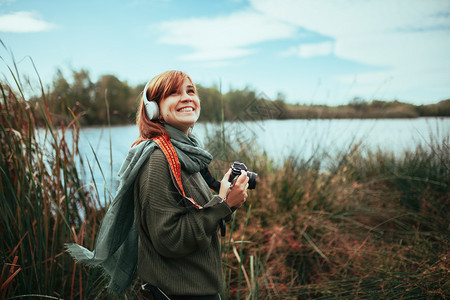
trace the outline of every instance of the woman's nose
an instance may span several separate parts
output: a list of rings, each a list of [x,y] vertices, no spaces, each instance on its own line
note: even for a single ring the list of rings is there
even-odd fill
[[[193,96],[186,92],[183,92],[182,97],[182,101],[193,101]]]

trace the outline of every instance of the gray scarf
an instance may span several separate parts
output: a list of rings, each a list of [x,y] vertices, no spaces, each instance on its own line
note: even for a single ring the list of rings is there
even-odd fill
[[[138,234],[135,222],[133,189],[134,183],[140,169],[158,145],[152,141],[145,141],[130,149],[127,156],[118,173],[119,181],[119,187],[116,195],[111,205],[103,218],[93,252],[77,244],[66,244],[66,249],[77,262],[92,266],[101,266],[110,279],[109,286],[109,292],[119,295],[123,294],[134,278],[137,263],[138,243]],[[188,135],[168,125],[165,125],[178,156],[182,169],[190,173],[195,173],[208,166],[213,158],[204,148],[202,143],[193,135]]]

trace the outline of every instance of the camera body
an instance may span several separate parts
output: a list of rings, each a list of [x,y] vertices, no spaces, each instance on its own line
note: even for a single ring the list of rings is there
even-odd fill
[[[231,167],[232,171],[229,177],[229,182],[233,182],[233,181],[237,176],[241,175],[241,171],[246,171],[247,175],[249,178],[248,185],[249,183],[248,189],[255,189],[257,180],[257,173],[252,172],[248,171],[248,170],[245,164],[237,161],[235,161]]]

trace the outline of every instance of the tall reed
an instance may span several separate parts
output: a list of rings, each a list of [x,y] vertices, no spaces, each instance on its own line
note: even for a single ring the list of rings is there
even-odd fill
[[[83,162],[78,149],[79,129],[76,114],[69,124],[55,124],[48,105],[47,96],[42,89],[42,103],[25,100],[24,91],[15,64],[13,68],[8,68],[17,86],[13,87],[5,82],[1,82],[0,148],[0,206],[1,224],[0,254],[2,261],[0,280],[0,299],[10,299],[26,297],[48,299],[89,299],[107,297],[105,292],[106,282],[99,270],[78,265],[64,251],[64,243],[76,242],[92,249],[100,221],[104,213],[104,208],[96,197],[96,187],[81,178]]]

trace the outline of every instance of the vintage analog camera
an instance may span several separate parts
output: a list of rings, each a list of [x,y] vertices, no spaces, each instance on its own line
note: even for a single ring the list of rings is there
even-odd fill
[[[248,178],[249,176],[249,180],[248,185],[249,183],[248,189],[255,189],[257,180],[257,173],[251,172],[247,170],[247,168],[244,163],[239,162],[235,161],[231,167],[232,171],[229,177],[229,182],[233,182],[233,181],[237,175],[238,177],[241,173],[241,171],[246,171]]]

